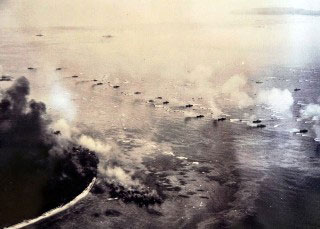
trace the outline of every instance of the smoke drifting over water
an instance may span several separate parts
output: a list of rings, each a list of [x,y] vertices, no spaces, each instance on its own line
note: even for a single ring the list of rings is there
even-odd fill
[[[1,220],[0,221],[0,226],[6,226],[28,218],[34,217],[52,208],[56,207],[69,201],[81,192],[91,181],[94,176],[96,176],[98,160],[93,152],[79,146],[71,141],[60,139],[59,133],[49,128],[51,122],[46,113],[46,107],[44,103],[27,99],[30,92],[29,82],[24,76],[15,81],[13,85],[6,90],[1,92],[0,113],[0,179],[1,185],[0,198],[2,202],[0,209]],[[20,208],[16,208],[19,204]]]
[[[288,113],[288,111],[290,115],[290,110],[293,104],[294,100],[292,95],[290,91],[287,89],[282,90],[277,88],[273,88],[270,90],[263,90],[258,93],[257,102],[260,103],[264,104],[268,106],[273,110],[276,112],[283,113]]]
[[[102,176],[102,178],[107,180],[107,182],[112,183],[123,186],[127,188],[134,188],[132,187],[138,188],[142,184],[137,180],[132,180],[133,171],[129,172],[125,172],[122,168],[118,166],[112,165],[112,163],[117,163],[115,164],[121,163],[121,157],[119,151],[117,156],[117,150],[110,145],[102,142],[100,140],[94,139],[90,137],[85,135],[81,135],[78,141],[79,144],[93,151],[98,153],[100,161],[99,166],[99,171]]]
[[[300,111],[301,114],[303,118],[307,119],[310,118],[315,121],[318,121],[319,120],[320,110],[320,105],[316,104],[308,104],[305,108]]]
[[[3,221],[0,221],[0,226],[7,226],[25,219],[35,217],[46,211],[69,201],[83,190],[98,173],[113,197],[118,197],[129,202],[133,201],[140,205],[162,203],[157,192],[148,188],[138,179],[133,178],[136,171],[131,167],[121,168],[128,163],[117,155],[115,148],[111,145],[83,134],[79,129],[69,126],[66,120],[62,119],[52,122],[46,112],[46,107],[44,103],[28,99],[30,88],[29,81],[23,76],[14,82],[12,86],[1,92],[0,113],[0,170],[1,186],[7,188],[1,189],[0,196],[1,200],[11,199],[7,202],[3,202],[0,208],[0,214],[4,216]],[[19,201],[21,206],[29,205],[34,207],[34,209],[21,210],[17,215],[11,213],[10,209],[15,209]],[[21,192],[17,193],[17,187]]]
[[[305,120],[310,119],[312,119],[311,120],[313,124],[313,130],[316,136],[315,140],[318,141],[320,141],[320,105],[316,104],[308,104],[307,106],[300,110],[301,117]]]
[[[223,94],[227,95],[230,100],[232,105],[237,107],[240,108],[244,108],[250,106],[252,106],[254,103],[253,99],[249,96],[247,92],[248,90],[248,85],[246,77],[243,75],[234,75],[223,84],[222,89],[222,94]]]
[[[208,1],[189,1],[167,0],[159,2],[102,0],[84,1],[68,1],[58,0],[45,3],[41,0],[1,1],[5,9],[0,17],[0,25],[14,29],[0,28],[2,74],[14,77],[27,75],[2,93],[0,108],[0,166],[1,185],[8,187],[8,192],[0,192],[0,198],[15,200],[0,207],[0,215],[14,222],[35,216],[47,209],[66,202],[82,190],[93,176],[98,177],[91,196],[57,219],[52,226],[67,228],[77,226],[119,228],[130,222],[133,228],[180,226],[195,228],[197,224],[204,227],[210,227],[230,225],[246,215],[255,215],[256,200],[260,195],[261,183],[266,184],[266,193],[274,194],[268,188],[280,188],[286,196],[285,178],[274,167],[289,167],[301,162],[300,141],[310,129],[301,122],[301,135],[289,136],[282,133],[288,124],[297,127],[289,117],[298,110],[292,99],[302,95],[291,87],[295,86],[304,92],[303,84],[293,86],[292,72],[281,74],[279,68],[267,67],[290,62],[289,66],[304,63],[308,48],[296,49],[296,43],[317,44],[319,26],[296,25],[289,20],[252,18],[230,15],[230,2],[233,8],[264,4],[244,0]],[[309,105],[301,114],[304,119],[311,119],[317,134],[318,107]],[[30,207],[25,217],[9,218],[14,201]],[[271,172],[280,182],[268,184],[263,181]],[[41,190],[26,198],[18,198],[33,190]],[[29,81],[33,89],[30,97],[45,103],[29,100]],[[307,27],[307,37],[301,36],[300,27]],[[43,206],[39,196],[52,201]],[[120,200],[148,207],[139,209],[135,204],[123,204]],[[26,189],[26,193],[14,193],[15,188]],[[312,47],[312,58],[318,59]],[[106,205],[117,210],[106,211]],[[282,206],[293,206],[287,201]],[[1,82],[5,86],[12,82]]]

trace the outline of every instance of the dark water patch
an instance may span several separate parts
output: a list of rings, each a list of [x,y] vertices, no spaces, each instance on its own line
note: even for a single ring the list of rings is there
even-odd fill
[[[320,226],[318,219],[319,215],[318,215],[320,203],[320,174],[318,173],[311,176],[307,176],[302,172],[294,168],[274,168],[273,172],[269,178],[265,180],[261,186],[259,194],[256,203],[256,220],[261,224],[267,228],[277,227],[286,228],[319,228]]]
[[[237,229],[262,229],[266,228],[263,224],[259,223],[257,217],[254,215],[247,215],[244,219],[239,222],[235,223],[234,223],[228,228]]]
[[[96,218],[100,217],[100,214],[98,213],[93,213],[92,216]]]
[[[225,184],[227,182],[227,178],[226,177],[218,176],[208,176],[210,175],[206,176],[207,179],[208,177],[209,181],[216,181],[221,185]]]
[[[223,184],[228,187],[233,188],[238,188],[239,186],[239,184],[238,183],[233,181],[230,181],[225,183],[220,183],[218,184]]]
[[[122,215],[122,213],[114,209],[107,209],[105,212],[105,216],[112,217],[118,217]]]
[[[195,192],[190,191],[186,193],[188,194],[186,195],[195,195],[197,193]]]
[[[159,216],[163,216],[163,214],[159,211],[156,210],[152,208],[147,208],[146,211],[151,215]]]
[[[190,198],[190,196],[182,194],[179,194],[178,197],[185,198]]]
[[[178,192],[182,190],[181,187],[175,186],[177,187],[170,187],[166,188],[167,191],[171,191]]]
[[[166,172],[160,172],[162,173],[158,173],[155,175],[159,178],[157,179],[167,179],[167,178],[170,174]]]
[[[231,203],[236,200],[236,198],[235,194],[236,194],[238,190],[236,189],[232,189],[227,187],[221,186],[217,186],[214,191],[214,195],[212,194],[209,196],[210,202],[207,206],[207,207],[210,212],[214,212],[217,213],[231,208]]]

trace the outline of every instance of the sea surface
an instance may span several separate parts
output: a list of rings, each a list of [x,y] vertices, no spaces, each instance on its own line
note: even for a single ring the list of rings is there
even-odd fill
[[[320,69],[318,65],[319,41],[316,34],[318,22],[314,19],[269,17],[263,19],[251,18],[224,25],[215,26],[205,25],[130,25],[119,28],[50,28],[0,29],[0,56],[1,74],[16,78],[25,75],[31,83],[31,98],[45,102],[53,121],[63,118],[84,133],[111,145],[119,164],[123,169],[140,175],[139,183],[158,185],[167,197],[162,204],[146,207],[140,207],[133,203],[125,203],[120,199],[111,198],[108,192],[92,193],[66,211],[31,226],[38,228],[320,228],[320,144],[316,140],[317,121],[300,119],[300,110],[310,103],[319,103]],[[287,113],[279,113],[266,105],[255,103],[245,107],[234,104],[219,89],[234,74],[243,75],[246,80],[245,91],[253,100],[259,91],[275,88],[289,90],[295,100]],[[256,128],[251,122],[259,118],[266,128]],[[100,172],[97,183],[103,181],[106,175]],[[0,88],[7,88],[12,82],[3,82]],[[306,134],[295,134],[302,129],[308,129]],[[216,121],[223,116],[226,120]],[[194,118],[202,114],[204,118]],[[186,104],[193,104],[187,109]]]

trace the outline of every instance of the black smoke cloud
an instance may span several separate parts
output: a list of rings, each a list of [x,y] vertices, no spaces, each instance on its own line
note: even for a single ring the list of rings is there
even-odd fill
[[[55,143],[54,138],[47,134],[47,127],[50,121],[43,117],[46,115],[46,107],[44,103],[33,101],[35,100],[28,101],[27,98],[30,90],[28,80],[24,77],[17,80],[12,87],[11,87],[4,92],[0,104],[0,144],[1,148],[6,147],[15,148],[19,151],[25,151],[24,155],[34,152],[34,148],[44,148],[47,152]]]
[[[61,140],[62,136],[59,135],[57,131],[49,128],[51,121],[46,113],[46,107],[44,103],[28,99],[30,88],[28,80],[23,76],[15,81],[11,87],[1,92],[0,99],[0,210],[0,227],[7,226],[16,223],[25,219],[32,218],[50,209],[68,202],[81,192],[91,181],[96,176],[98,160],[94,153],[67,140]]]

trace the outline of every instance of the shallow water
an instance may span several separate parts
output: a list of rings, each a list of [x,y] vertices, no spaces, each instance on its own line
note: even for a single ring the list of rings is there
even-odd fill
[[[50,28],[41,30],[45,37],[35,37],[39,30],[22,31],[4,30],[0,31],[1,43],[0,63],[3,75],[19,76],[24,74],[31,81],[32,97],[45,102],[53,119],[66,118],[85,133],[117,146],[116,151],[124,168],[139,173],[147,185],[159,184],[167,197],[163,204],[149,207],[139,207],[134,204],[126,204],[119,200],[110,199],[108,192],[97,194],[92,193],[78,204],[60,214],[35,225],[40,228],[69,228],[73,227],[92,228],[139,228],[251,228],[318,228],[320,192],[319,145],[314,139],[313,124],[295,121],[302,104],[316,103],[319,96],[318,88],[320,71],[312,65],[304,66],[305,61],[279,64],[270,60],[270,53],[249,52],[246,61],[253,61],[257,56],[268,61],[257,67],[249,67],[233,61],[242,60],[243,52],[213,73],[222,81],[235,72],[245,71],[249,76],[248,83],[253,92],[274,87],[291,90],[295,99],[291,115],[280,115],[263,106],[240,109],[229,105],[223,100],[219,103],[230,119],[245,119],[253,115],[262,120],[268,126],[263,129],[253,128],[242,122],[228,120],[219,122],[213,120],[212,108],[208,100],[211,96],[207,80],[200,77],[193,79],[191,86],[184,81],[182,76],[175,78],[175,74],[183,74],[188,71],[188,66],[182,71],[170,71],[180,61],[193,67],[200,63],[207,65],[223,52],[227,63],[226,47],[207,49],[211,39],[201,40],[189,28],[184,32],[186,39],[179,47],[175,46],[181,35],[175,37],[175,33],[143,29],[139,32],[101,29],[73,29]],[[202,42],[202,48],[191,46],[190,55],[198,54],[194,57],[186,57],[184,49],[195,41]],[[309,129],[306,136],[294,134],[292,129]],[[163,60],[163,53],[170,51],[170,47],[174,47],[167,60]],[[191,119],[186,117],[204,114],[202,119]],[[249,26],[244,28],[247,32],[260,30]],[[151,42],[144,46],[143,41],[148,34]],[[192,109],[183,107],[188,103],[196,104]],[[106,39],[100,36],[111,33],[114,37]],[[203,28],[205,34],[212,34],[208,28]],[[11,82],[1,82],[5,88]],[[292,92],[296,88],[301,88],[300,92]],[[28,67],[38,68],[30,71]],[[163,105],[167,99],[170,103]],[[56,71],[57,66],[63,69]],[[103,179],[104,173],[98,178]],[[255,82],[262,81],[262,85]]]

